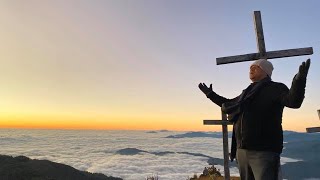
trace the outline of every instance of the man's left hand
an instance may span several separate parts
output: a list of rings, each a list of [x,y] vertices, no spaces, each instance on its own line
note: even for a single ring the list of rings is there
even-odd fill
[[[302,63],[299,68],[299,72],[297,74],[296,78],[299,79],[305,79],[307,76],[310,65],[310,59],[307,59],[307,61]]]

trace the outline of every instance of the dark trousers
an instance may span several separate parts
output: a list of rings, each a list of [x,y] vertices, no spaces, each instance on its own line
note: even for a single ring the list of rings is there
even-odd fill
[[[280,153],[261,151],[257,151],[242,149],[237,149],[237,160],[240,173],[241,180],[278,180],[280,164]]]

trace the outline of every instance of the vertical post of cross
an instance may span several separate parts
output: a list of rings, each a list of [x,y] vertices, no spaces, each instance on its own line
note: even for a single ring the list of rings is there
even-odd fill
[[[267,58],[266,53],[265,43],[264,39],[264,35],[263,31],[261,15],[260,11],[254,11],[254,17],[253,15],[255,28],[257,44],[258,52],[260,54],[260,58]]]
[[[224,169],[225,179],[228,180],[230,179],[229,161],[229,157],[228,144],[228,128],[227,124],[222,124],[223,138],[223,147],[224,163]],[[221,111],[222,117],[222,121],[227,121],[227,117],[226,114]]]

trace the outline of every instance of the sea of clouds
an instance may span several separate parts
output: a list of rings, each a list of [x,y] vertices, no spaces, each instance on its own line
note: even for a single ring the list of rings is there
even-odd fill
[[[151,131],[107,131],[61,130],[30,130],[0,129],[0,154],[16,156],[23,155],[35,159],[44,159],[69,165],[77,169],[92,172],[102,173],[111,176],[120,177],[126,180],[145,180],[147,176],[158,175],[160,180],[185,180],[195,174],[201,174],[205,166],[209,166],[209,161],[218,165],[214,165],[223,172],[223,167],[222,140],[220,132],[215,133],[193,132]],[[300,138],[305,141],[308,141],[310,146],[316,151],[320,148],[320,136],[312,136],[310,142],[307,137],[299,137],[299,133],[287,132],[288,139],[287,146],[298,149],[295,142]],[[289,171],[294,164],[305,162],[303,155],[297,156],[295,152],[287,151],[286,148],[281,159],[283,170]],[[231,175],[238,175],[238,171],[235,163],[231,163]],[[319,178],[320,174],[315,174],[303,178]],[[304,166],[307,164],[299,164],[298,165]]]

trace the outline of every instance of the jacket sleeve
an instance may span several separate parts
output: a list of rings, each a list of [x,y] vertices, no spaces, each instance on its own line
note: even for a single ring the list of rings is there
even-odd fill
[[[221,107],[223,103],[229,102],[233,102],[237,101],[240,96],[238,96],[232,99],[228,99],[219,95],[212,91],[213,92],[211,92],[206,95],[212,102]]]
[[[291,108],[300,108],[304,99],[306,83],[306,79],[305,78],[301,79],[298,79],[296,75],[293,79],[292,84],[290,89],[288,89],[284,84],[285,88],[281,91],[281,104],[284,106]]]

